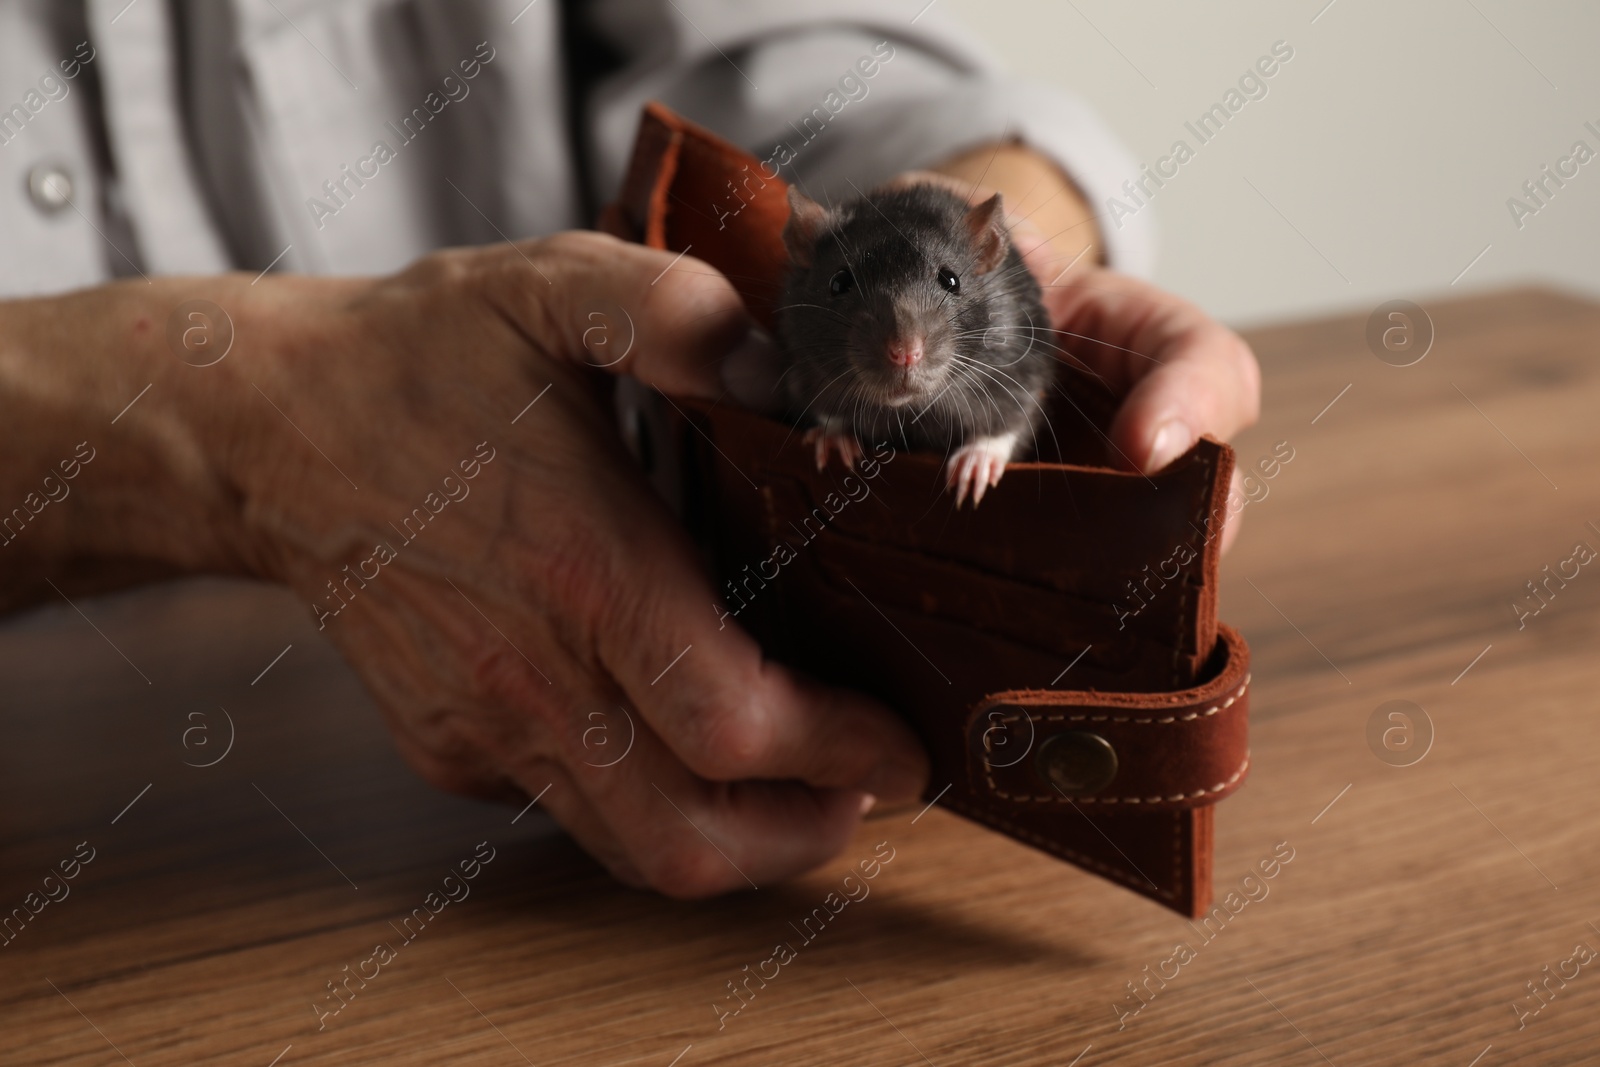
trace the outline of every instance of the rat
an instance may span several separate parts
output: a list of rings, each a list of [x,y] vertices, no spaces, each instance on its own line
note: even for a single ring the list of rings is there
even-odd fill
[[[776,339],[787,363],[782,380],[784,398],[796,422],[812,422],[803,440],[814,446],[819,471],[834,450],[851,469],[862,453],[861,439],[946,452],[946,478],[960,508],[969,492],[976,507],[987,489],[998,484],[1008,461],[1030,449],[1057,366],[1039,286],[1010,239],[1000,193],[976,205],[944,187],[923,183],[874,191],[827,209],[791,186],[784,241],[792,263],[777,312]]]

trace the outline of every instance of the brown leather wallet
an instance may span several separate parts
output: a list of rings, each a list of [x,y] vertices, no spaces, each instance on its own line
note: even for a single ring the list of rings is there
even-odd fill
[[[1065,374],[1044,438],[1057,462],[1014,463],[977,509],[956,509],[943,483],[943,456],[880,449],[852,473],[835,466],[821,473],[794,428],[731,405],[676,399],[635,412],[634,432],[647,435],[657,476],[679,499],[683,516],[718,573],[728,613],[759,638],[768,654],[828,680],[874,694],[907,716],[931,754],[933,775],[926,799],[1192,916],[1204,914],[1211,901],[1212,806],[1239,787],[1247,772],[1248,647],[1236,632],[1215,620],[1219,537],[1234,456],[1229,446],[1208,438],[1149,478],[1110,467],[1105,432],[1117,400],[1091,377]],[[691,253],[730,277],[756,318],[768,326],[788,263],[781,236],[788,212],[785,183],[749,154],[655,103],[646,107],[622,193],[602,214],[601,229],[656,248]]]

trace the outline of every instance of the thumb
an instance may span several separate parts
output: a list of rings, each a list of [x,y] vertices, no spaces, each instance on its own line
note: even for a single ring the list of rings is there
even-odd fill
[[[501,308],[529,338],[552,355],[621,375],[631,376],[665,393],[715,399],[725,391],[719,371],[725,355],[748,338],[754,325],[733,285],[717,269],[691,256],[652,249],[595,232],[576,231],[510,246],[505,258],[515,290]]]
[[[1257,420],[1259,409],[1259,374],[1251,351],[1239,337],[1217,323],[1203,322],[1183,330],[1170,344],[1157,349],[1159,362],[1140,377],[1124,398],[1109,433],[1124,455],[1146,474],[1159,470],[1191,448],[1201,433],[1227,440]]]

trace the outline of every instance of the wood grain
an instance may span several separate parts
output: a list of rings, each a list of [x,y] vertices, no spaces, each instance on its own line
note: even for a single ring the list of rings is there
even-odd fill
[[[1286,440],[1295,453],[1246,510],[1242,538],[1226,563],[1222,615],[1247,633],[1256,660],[1252,781],[1218,810],[1216,872],[1220,899],[1277,850],[1294,854],[1211,939],[1156,906],[937,810],[874,817],[838,861],[797,882],[706,904],[674,903],[614,886],[541,816],[441,796],[403,768],[361,687],[283,592],[240,584],[198,581],[40,611],[1,630],[0,915],[19,905],[83,841],[96,858],[0,952],[0,1043],[5,1063],[95,1065],[458,1063],[470,1065],[967,1064],[1592,1064],[1600,1043],[1600,965],[1583,967],[1520,1029],[1514,1004],[1581,942],[1600,950],[1600,757],[1596,660],[1600,572],[1586,567],[1521,629],[1511,604],[1580,540],[1600,548],[1600,426],[1600,307],[1542,290],[1429,305],[1438,338],[1420,364],[1396,369],[1367,351],[1363,315],[1254,332],[1266,379],[1263,423],[1237,442],[1244,466]],[[313,1003],[354,967],[482,841],[496,850],[461,902],[448,905],[321,1029]],[[1435,736],[1420,763],[1388,766],[1367,745],[1368,717],[1397,698],[1425,708]],[[869,889],[807,942],[793,929],[882,841],[895,851]],[[719,1031],[716,1004],[782,940],[797,952]],[[1182,942],[1193,952],[1119,1030],[1116,1006]],[[221,752],[227,709],[235,746],[215,767],[194,767]]]

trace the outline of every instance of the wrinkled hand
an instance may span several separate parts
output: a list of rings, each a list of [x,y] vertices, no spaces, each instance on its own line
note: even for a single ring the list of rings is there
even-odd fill
[[[720,395],[717,362],[749,329],[733,287],[706,264],[587,233],[430,256],[394,278],[376,281],[277,279],[238,324],[240,338],[287,331],[280,343],[225,363],[244,402],[207,431],[240,498],[242,550],[256,570],[290,583],[377,698],[403,755],[430,783],[467,794],[533,796],[620,880],[688,898],[779,880],[823,862],[844,846],[872,797],[901,802],[920,794],[928,770],[919,745],[901,720],[867,698],[821,686],[769,661],[738,625],[718,623],[718,595],[685,534],[622,445],[597,365],[675,394]]]

